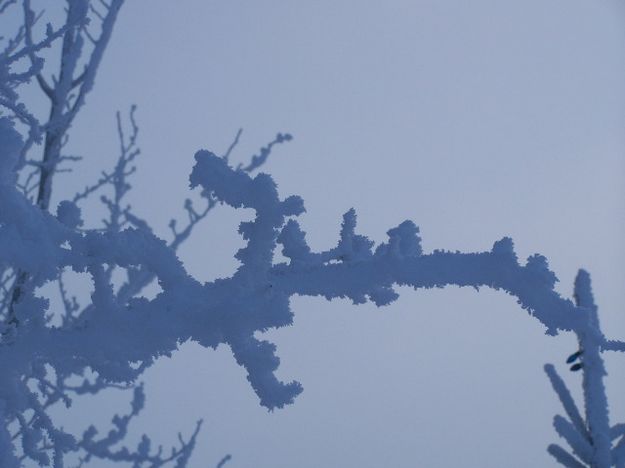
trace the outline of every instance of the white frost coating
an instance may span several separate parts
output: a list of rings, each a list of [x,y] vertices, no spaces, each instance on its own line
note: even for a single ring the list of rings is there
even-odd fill
[[[79,228],[83,223],[81,215],[81,211],[76,204],[70,201],[63,201],[59,203],[57,209],[57,213],[56,217],[62,224],[71,229]]]
[[[603,467],[608,467],[612,465],[609,416],[607,398],[603,380],[607,374],[601,354],[602,343],[605,339],[600,331],[598,316],[591,288],[590,275],[584,270],[580,270],[575,280],[574,294],[577,306],[583,308],[587,311],[587,326],[577,332],[580,347],[583,351],[583,364],[584,368],[583,381],[584,398],[586,407],[586,418],[595,449],[592,459],[592,466]]]
[[[559,446],[555,444],[548,445],[547,451],[562,465],[568,468],[585,468],[588,466],[583,464]]]
[[[0,222],[3,229],[10,225],[19,229],[26,223],[39,225],[36,232],[45,233],[47,242],[37,242],[29,252],[46,263],[31,263],[28,271],[36,278],[51,277],[41,273],[65,267],[90,272],[95,286],[91,308],[82,315],[75,326],[62,329],[44,328],[40,320],[32,319],[43,315],[46,304],[31,297],[26,308],[19,308],[16,315],[24,324],[11,331],[12,342],[0,356],[0,367],[5,375],[19,376],[28,374],[32,361],[39,357],[64,373],[77,372],[88,365],[104,378],[114,381],[133,381],[137,375],[130,362],[151,363],[156,357],[172,353],[179,343],[190,339],[212,348],[223,342],[231,347],[238,363],[246,368],[249,380],[262,405],[270,409],[292,403],[302,389],[298,382],[282,383],[273,374],[280,363],[273,344],[255,339],[253,333],[292,324],[289,297],[294,294],[322,295],[328,298],[349,297],[357,303],[369,299],[379,304],[391,302],[396,296],[392,285],[410,285],[416,288],[440,287],[450,284],[462,286],[489,286],[517,296],[519,303],[545,325],[551,334],[563,329],[587,334],[589,320],[588,309],[576,306],[553,291],[553,276],[540,256],[523,266],[519,265],[509,238],[496,242],[491,252],[468,254],[444,252],[423,255],[416,227],[408,221],[389,231],[389,243],[381,244],[372,254],[370,241],[354,234],[355,214],[347,213],[338,248],[312,255],[295,220],[285,223],[285,218],[302,213],[303,207],[299,199],[280,200],[270,176],[262,174],[252,178],[244,172],[231,169],[224,160],[205,150],[196,154],[196,164],[190,178],[192,186],[199,185],[217,199],[235,207],[253,208],[257,212],[254,221],[241,224],[240,232],[248,243],[236,255],[242,264],[233,277],[202,285],[189,276],[180,262],[166,244],[148,232],[129,229],[118,233],[74,232],[52,217],[27,205],[17,192],[1,199]],[[102,269],[103,264],[145,267],[157,275],[163,291],[154,300],[134,299],[125,304],[117,303]],[[11,385],[4,384],[0,390],[13,411],[25,411],[30,402],[20,400],[20,384],[15,379]],[[295,260],[288,264],[271,265],[278,239],[283,245],[285,254]],[[0,249],[0,261],[16,261]],[[65,240],[71,247],[68,251],[60,246]]]
[[[551,364],[544,365],[544,368],[549,378],[553,388],[557,394],[569,419],[579,433],[585,440],[590,441],[590,436],[588,433],[586,425],[569,391],[564,382]]]
[[[576,455],[585,463],[590,464],[593,457],[593,451],[591,443],[584,437],[578,431],[570,422],[557,414],[554,418],[553,425],[560,436],[564,438],[571,447]]]
[[[408,221],[389,231],[389,241],[372,250],[372,242],[354,233],[355,213],[346,213],[338,247],[325,252],[312,253],[296,221],[285,217],[300,215],[304,208],[299,197],[281,201],[271,178],[263,173],[253,178],[244,172],[231,169],[224,160],[205,150],[196,154],[196,163],[190,178],[192,186],[201,186],[206,193],[234,207],[253,208],[257,218],[241,224],[239,231],[248,243],[236,255],[242,264],[232,277],[203,285],[190,277],[172,250],[150,232],[130,229],[115,233],[78,232],[26,202],[17,191],[6,188],[0,203],[0,232],[10,229],[18,231],[12,250],[0,249],[0,262],[20,264],[39,284],[65,267],[90,272],[95,287],[91,305],[71,327],[46,328],[42,319],[48,304],[32,296],[25,296],[15,311],[21,326],[9,329],[0,359],[0,370],[7,378],[0,386],[0,396],[12,413],[24,412],[32,405],[19,378],[32,372],[32,363],[42,359],[61,373],[81,372],[87,365],[108,381],[127,382],[135,380],[139,372],[130,363],[142,362],[146,367],[159,356],[171,354],[180,342],[193,339],[204,346],[230,345],[238,363],[247,369],[248,378],[262,405],[270,409],[292,403],[303,387],[297,382],[281,383],[274,374],[279,362],[274,344],[254,338],[255,332],[292,324],[289,299],[292,294],[321,295],[327,298],[350,297],[356,304],[370,299],[379,305],[392,302],[397,296],[392,287],[397,284],[420,288],[441,287],[452,284],[471,287],[487,286],[510,293],[553,333],[567,329],[600,340],[586,302],[589,290],[578,285],[579,306],[553,292],[554,277],[543,257],[533,256],[524,267],[518,263],[511,240],[506,238],[494,244],[492,251],[472,254],[441,252],[423,254],[416,226]],[[141,298],[119,303],[102,268],[103,264],[145,268],[157,275],[163,291],[153,300]],[[279,241],[291,263],[272,265],[273,253]],[[588,391],[598,409],[586,408],[590,420],[605,407],[596,397],[592,381]],[[568,434],[576,428],[559,422],[559,432]],[[595,446],[603,434],[590,424]],[[588,448],[575,442],[576,451],[587,456]],[[41,233],[30,243],[25,233]],[[596,452],[593,456],[599,467],[601,462]],[[66,241],[71,248],[61,247]],[[587,372],[596,364],[589,363]]]

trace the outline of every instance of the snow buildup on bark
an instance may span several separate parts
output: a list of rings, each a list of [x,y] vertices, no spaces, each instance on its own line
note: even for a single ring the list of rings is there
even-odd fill
[[[299,225],[296,221],[291,219],[286,224],[277,238],[277,242],[283,245],[282,254],[293,262],[296,263],[304,263],[313,261],[310,249],[305,240],[305,234],[301,229]]]
[[[514,250],[514,245],[513,240],[509,237],[504,237],[494,243],[491,252],[497,256],[508,257],[513,258],[516,263],[517,259],[516,254]]]
[[[574,294],[575,299],[578,305],[584,307],[591,309],[596,309],[592,292],[590,277],[589,273],[585,269],[580,269],[575,279]]]
[[[355,229],[357,220],[356,211],[352,208],[343,215],[343,220],[340,235],[339,243],[336,249],[339,255],[339,260],[346,261],[361,260],[372,256],[371,248],[373,247],[374,243],[366,237],[355,234]]]
[[[572,423],[560,415],[556,415],[553,421],[553,425],[556,431],[561,437],[565,439],[574,452],[581,460],[591,466],[591,462],[593,455],[593,449],[590,443],[575,427]]]
[[[554,272],[549,270],[549,266],[546,257],[539,254],[535,254],[527,258],[526,269],[531,271],[537,275],[543,280],[545,284],[549,285],[549,288],[553,288],[558,279]]]
[[[398,226],[386,232],[389,237],[389,249],[392,254],[402,257],[412,257],[422,255],[421,239],[419,236],[419,229],[411,220],[406,220]]]
[[[74,229],[83,225],[83,221],[81,215],[81,211],[79,207],[74,203],[66,200],[60,202],[57,208],[57,212],[56,216],[59,221],[64,225],[71,229]]]

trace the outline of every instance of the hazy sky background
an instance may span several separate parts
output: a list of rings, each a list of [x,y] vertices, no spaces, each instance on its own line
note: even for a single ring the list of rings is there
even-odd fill
[[[618,0],[429,0],[371,2],[336,0],[294,1],[132,0],[122,10],[93,91],[74,126],[68,151],[86,156],[79,173],[56,179],[56,200],[70,196],[112,165],[118,152],[113,113],[137,103],[142,154],[130,201],[166,239],[170,217],[182,217],[194,152],[203,148],[224,152],[240,126],[245,132],[232,160],[245,161],[280,130],[292,133],[295,141],[279,147],[263,170],[275,177],[281,196],[300,194],[308,210],[301,220],[313,249],[334,247],[343,213],[353,206],[360,217],[357,231],[379,242],[386,240],[385,231],[409,218],[421,227],[424,249],[484,251],[504,235],[513,237],[520,259],[540,251],[560,279],[558,291],[569,297],[578,267],[590,270],[602,325],[608,337],[625,339],[625,247],[625,10]],[[213,467],[226,452],[234,456],[228,467],[499,467],[555,466],[545,449],[559,438],[551,426],[554,414],[563,413],[541,366],[554,362],[579,399],[581,376],[567,371],[563,361],[577,346],[573,336],[547,337],[542,326],[502,292],[449,289],[430,291],[399,290],[402,298],[389,307],[353,306],[348,302],[295,297],[295,326],[268,333],[282,360],[279,377],[302,382],[305,390],[293,406],[270,413],[262,408],[227,347],[212,351],[187,343],[170,359],[163,359],[146,373],[147,405],[133,438],[144,431],[166,447],[176,441],[178,431],[188,435],[198,417],[205,421],[190,468]],[[188,270],[202,281],[232,274],[238,264],[231,256],[243,244],[235,229],[246,214],[219,207],[179,252]],[[83,428],[89,421],[107,421],[112,413],[127,411],[129,394],[116,393],[76,402],[65,427]],[[625,422],[625,359],[607,356],[611,422]]]

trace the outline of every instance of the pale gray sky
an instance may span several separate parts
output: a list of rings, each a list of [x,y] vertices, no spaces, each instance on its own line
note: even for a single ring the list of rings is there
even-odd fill
[[[275,178],[282,196],[301,194],[309,211],[301,219],[313,248],[329,248],[336,242],[342,214],[353,206],[359,215],[359,232],[382,242],[388,229],[409,218],[421,227],[424,249],[483,251],[504,235],[512,236],[521,259],[537,251],[545,255],[561,281],[557,289],[569,297],[578,267],[589,269],[604,329],[610,337],[624,338],[625,228],[625,10],[618,0],[481,0],[293,1],[133,0],[123,8],[92,94],[74,127],[70,149],[86,157],[79,176],[59,178],[57,195],[71,195],[113,162],[117,149],[113,112],[137,103],[143,153],[131,201],[164,237],[170,217],[181,216],[194,154],[200,148],[223,152],[240,126],[245,132],[233,160],[244,160],[279,131],[290,131],[296,140],[279,148],[264,169]],[[177,432],[189,433],[198,417],[206,420],[190,467],[211,467],[227,452],[234,456],[228,468],[351,467],[506,467],[555,466],[546,452],[547,444],[559,441],[550,421],[561,410],[541,367],[554,362],[579,398],[580,376],[567,372],[563,359],[577,347],[573,336],[547,337],[541,325],[501,292],[448,289],[424,292],[401,289],[401,299],[385,309],[307,298],[294,298],[295,326],[269,333],[282,360],[279,377],[301,381],[305,390],[292,407],[270,413],[261,407],[227,347],[214,352],[189,343],[171,359],[164,359],[146,373],[147,405],[137,432],[145,431],[164,446],[175,441]],[[232,256],[242,242],[235,230],[242,214],[220,207],[179,253],[191,274],[206,280],[231,274],[237,266]],[[77,402],[67,427],[125,409],[128,395],[110,395],[95,401]],[[608,358],[612,423],[625,421],[625,360]]]

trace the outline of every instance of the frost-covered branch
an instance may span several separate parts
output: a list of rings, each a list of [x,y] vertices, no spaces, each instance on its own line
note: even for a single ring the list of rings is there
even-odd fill
[[[104,437],[97,440],[97,429],[91,425],[84,433],[77,445],[87,453],[82,459],[82,462],[88,462],[93,458],[115,462],[127,462],[132,463],[134,467],[140,468],[145,467],[155,468],[164,466],[171,462],[176,462],[176,466],[181,467],[185,466],[194,448],[197,436],[202,424],[201,419],[187,442],[179,435],[180,448],[172,448],[168,455],[163,454],[162,447],[158,447],[154,454],[151,445],[151,441],[148,436],[144,434],[136,449],[128,449],[127,447],[113,448],[118,444],[123,441],[127,434],[128,427],[133,418],[137,416],[143,407],[145,401],[145,397],[142,386],[138,386],[134,390],[130,413],[124,416],[115,415],[112,421],[114,428]]]
[[[89,7],[89,2],[85,0],[72,0],[68,2],[66,23],[72,26],[63,34],[62,54],[58,80],[54,79],[54,85],[45,91],[50,97],[51,103],[50,119],[46,127],[44,150],[42,161],[46,166],[41,172],[37,204],[44,209],[48,209],[50,200],[53,176],[60,159],[60,152],[64,138],[78,112],[83,105],[86,97],[93,87],[98,68],[111,36],[118,13],[123,4],[123,0],[112,0],[101,23],[101,30],[100,35],[96,40],[82,72],[77,71],[79,61],[83,54],[85,25],[88,19]],[[76,87],[77,91],[73,92]]]
[[[321,295],[327,298],[349,297],[355,304],[370,300],[381,306],[396,300],[395,285],[410,285],[416,289],[453,285],[501,289],[516,297],[520,305],[545,325],[549,334],[570,330],[589,337],[600,346],[605,342],[586,302],[588,290],[583,284],[583,274],[578,281],[578,305],[559,296],[553,289],[556,279],[542,256],[532,255],[524,266],[519,263],[509,238],[496,242],[491,251],[469,254],[438,251],[428,254],[422,252],[417,227],[410,221],[388,231],[389,240],[373,249],[373,243],[355,232],[355,213],[346,212],[338,246],[327,251],[315,253],[308,247],[303,233],[294,219],[286,220],[303,212],[303,202],[297,197],[280,198],[270,177],[264,174],[252,177],[243,171],[231,169],[223,159],[205,151],[196,153],[196,164],[190,178],[192,186],[199,186],[218,200],[234,207],[255,209],[256,219],[242,223],[239,230],[248,244],[235,255],[242,263],[233,277],[202,284],[190,277],[171,249],[162,241],[144,230],[129,229],[119,232],[75,232],[39,212],[38,219],[49,232],[58,231],[56,242],[31,246],[30,255],[42,256],[58,258],[59,266],[90,271],[95,288],[91,308],[83,313],[77,325],[69,329],[45,329],[24,325],[16,331],[16,341],[3,357],[18,374],[26,373],[30,355],[45,352],[49,364],[68,373],[89,366],[110,382],[134,380],[138,375],[129,363],[141,362],[148,365],[159,356],[172,354],[180,342],[191,340],[212,348],[222,343],[230,346],[238,363],[246,368],[249,380],[262,405],[270,409],[290,404],[303,388],[298,382],[282,383],[273,374],[279,364],[275,346],[254,336],[256,332],[292,324],[289,298],[293,295]],[[105,263],[125,268],[142,266],[156,275],[163,291],[153,299],[138,298],[122,303],[114,294],[101,268]],[[273,254],[279,243],[290,263],[273,264]],[[594,448],[598,443],[594,433],[603,434],[596,426],[591,428]],[[44,271],[31,270],[32,277],[45,279]],[[587,417],[592,421],[600,412],[587,409]],[[29,251],[18,244],[12,251],[23,252]],[[28,258],[13,258],[16,263],[26,263]],[[559,423],[561,433],[568,433],[565,425]],[[72,247],[68,250],[61,247],[65,241]],[[24,324],[34,320],[23,316]],[[588,346],[584,346],[586,361]]]
[[[264,164],[271,153],[272,149],[274,145],[281,144],[292,140],[292,136],[286,132],[286,134],[278,133],[275,138],[265,146],[260,149],[260,154],[252,156],[250,163],[246,166],[239,164],[237,168],[249,173],[254,171]],[[241,133],[240,129],[232,145],[225,154],[224,159],[227,161],[232,148],[237,144]]]

